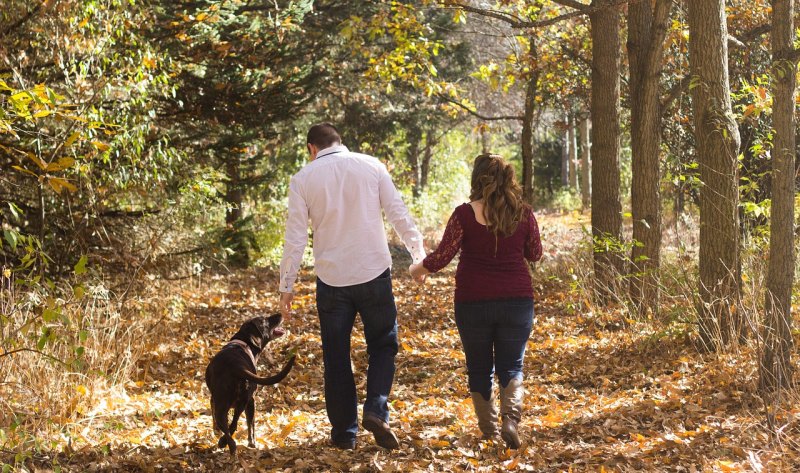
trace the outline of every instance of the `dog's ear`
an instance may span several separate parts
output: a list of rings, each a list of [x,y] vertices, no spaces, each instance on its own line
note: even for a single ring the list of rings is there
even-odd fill
[[[262,340],[263,336],[259,326],[259,319],[255,318],[247,321],[242,325],[241,330],[245,335],[250,344],[256,347],[262,347]]]
[[[276,313],[266,318],[268,322],[270,328],[273,328],[277,326],[281,323],[282,319],[282,314],[280,313]]]

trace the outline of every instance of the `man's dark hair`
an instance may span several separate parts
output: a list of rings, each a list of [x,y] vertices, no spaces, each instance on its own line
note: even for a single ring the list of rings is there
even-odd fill
[[[326,122],[313,125],[309,130],[307,136],[307,143],[314,145],[320,149],[324,149],[336,144],[341,144],[341,138],[336,128],[331,124]]]

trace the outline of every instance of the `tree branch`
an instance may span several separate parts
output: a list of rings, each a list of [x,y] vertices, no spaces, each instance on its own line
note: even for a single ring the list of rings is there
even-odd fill
[[[445,8],[455,8],[480,15],[497,19],[503,21],[513,28],[521,29],[545,27],[552,25],[571,18],[591,14],[606,8],[615,8],[626,3],[630,0],[617,0],[608,5],[596,6],[592,6],[580,3],[575,0],[555,0],[559,4],[576,8],[580,5],[580,9],[576,9],[545,20],[539,20],[533,21],[525,20],[517,16],[497,10],[474,7],[450,0],[445,0],[444,4]]]
[[[555,3],[578,10],[582,11],[587,9],[592,5],[582,3],[576,0],[551,0]]]
[[[31,19],[42,7],[44,3],[39,3],[25,15],[7,28],[0,35],[0,37],[5,37]]]
[[[662,109],[665,113],[669,107],[688,87],[690,83],[691,79],[691,75],[686,75],[678,82],[673,85],[668,92],[666,97],[662,101]]]
[[[516,116],[512,115],[506,116],[487,116],[482,114],[451,98],[441,94],[437,94],[437,97],[445,101],[458,106],[466,111],[470,114],[482,120],[489,121],[515,120],[520,121],[525,118],[522,116]]]
[[[53,356],[43,352],[36,349],[28,348],[20,348],[17,349],[0,353],[0,358],[12,355],[17,353],[24,352],[31,352],[35,353],[59,363],[63,365],[68,365],[64,361],[57,358]]]

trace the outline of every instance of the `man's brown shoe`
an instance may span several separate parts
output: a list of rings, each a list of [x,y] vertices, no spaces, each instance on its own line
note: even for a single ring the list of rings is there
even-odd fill
[[[363,415],[362,426],[368,431],[372,432],[374,436],[377,445],[390,450],[399,448],[399,443],[397,438],[390,428],[388,424],[373,414],[367,413]]]

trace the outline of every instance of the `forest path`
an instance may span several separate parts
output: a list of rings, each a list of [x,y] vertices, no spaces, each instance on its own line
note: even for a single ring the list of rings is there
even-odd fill
[[[746,428],[756,422],[757,404],[746,380],[753,368],[726,361],[725,357],[699,357],[680,331],[653,331],[651,322],[622,325],[620,311],[594,311],[588,299],[546,269],[536,270],[536,322],[527,348],[525,371],[525,411],[521,426],[522,448],[515,452],[479,439],[467,386],[464,360],[452,312],[453,270],[431,277],[422,289],[406,276],[407,261],[395,264],[394,288],[399,311],[400,348],[391,406],[391,421],[402,447],[392,453],[375,446],[371,434],[360,431],[356,451],[340,451],[327,445],[329,428],[324,407],[322,360],[311,273],[304,273],[293,316],[285,323],[289,333],[270,345],[258,368],[262,375],[278,371],[290,347],[297,347],[298,361],[288,378],[277,386],[260,389],[256,395],[256,449],[247,448],[244,418],[235,437],[240,446],[237,460],[216,447],[203,373],[208,361],[247,318],[276,310],[276,275],[258,270],[207,278],[173,290],[173,306],[149,342],[152,347],[138,363],[137,380],[102,399],[76,434],[75,451],[58,459],[64,469],[78,471],[492,471],[735,471],[749,467],[747,445],[761,442],[756,429]],[[580,234],[575,216],[542,216],[540,220],[547,259],[570,253]],[[353,358],[360,395],[364,393],[366,352],[359,322],[353,336]]]

